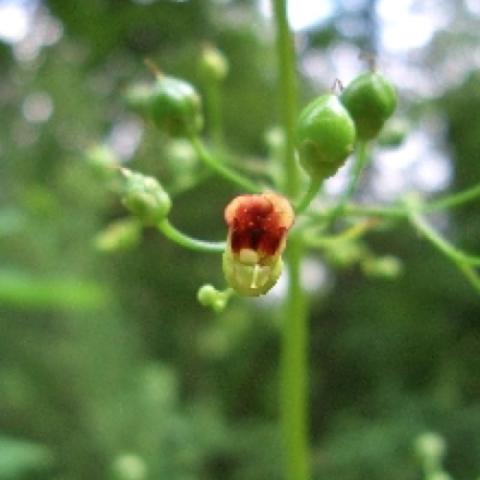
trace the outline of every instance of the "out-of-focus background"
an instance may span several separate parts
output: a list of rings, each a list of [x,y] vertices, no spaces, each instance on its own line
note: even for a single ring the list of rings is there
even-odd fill
[[[223,116],[227,144],[251,166],[268,153],[279,111],[270,2],[249,0],[83,0],[0,0],[0,480],[200,480],[261,480],[282,478],[281,439],[278,424],[279,305],[284,291],[282,283],[263,300],[234,300],[221,317],[201,307],[194,298],[199,285],[209,282],[222,286],[220,258],[183,251],[149,229],[135,248],[105,255],[95,248],[95,236],[113,220],[126,216],[116,196],[108,192],[85,160],[85,151],[99,143],[134,168],[159,177],[168,190],[176,193],[171,219],[186,231],[209,240],[224,238],[223,207],[236,191],[211,176],[189,191],[181,190],[199,175],[199,166],[184,144],[173,144],[126,109],[121,97],[129,83],[152,78],[142,61],[151,57],[164,71],[189,80],[204,92],[197,64],[203,41],[217,45],[229,59],[230,71],[223,88]],[[350,480],[413,480],[421,477],[413,443],[422,432],[437,431],[449,444],[445,465],[456,480],[473,480],[480,476],[480,300],[460,273],[403,223],[370,236],[368,246],[377,255],[396,255],[402,262],[402,273],[389,280],[349,264],[347,251],[325,258],[313,253],[305,262],[304,279],[311,300],[311,432],[315,478]],[[378,148],[360,197],[369,201],[390,202],[415,189],[427,197],[472,186],[480,177],[480,5],[478,0],[293,0],[289,13],[296,37],[301,103],[327,91],[337,77],[345,84],[366,67],[361,52],[375,52],[379,67],[400,90],[398,116],[409,133],[398,148]],[[432,221],[448,238],[470,251],[480,251],[480,209],[475,203],[432,217]],[[326,185],[331,196],[339,193],[345,182],[347,167]]]

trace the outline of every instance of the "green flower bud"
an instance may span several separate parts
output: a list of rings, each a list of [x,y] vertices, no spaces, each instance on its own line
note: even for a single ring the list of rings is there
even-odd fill
[[[210,284],[206,284],[199,289],[197,293],[197,299],[201,305],[212,308],[216,313],[221,313],[225,308],[232,293],[231,289],[227,289],[222,291],[218,290]]]
[[[152,102],[154,89],[152,85],[147,83],[139,83],[135,84],[128,88],[124,95],[124,100],[128,107],[134,111],[144,116],[148,116],[150,107]]]
[[[121,169],[125,177],[124,193],[122,202],[129,211],[135,215],[146,225],[156,225],[166,218],[171,208],[171,199],[167,193],[155,178],[136,173],[126,169]]]
[[[135,454],[126,453],[116,457],[112,465],[113,480],[145,480],[147,477],[147,467],[144,460],[139,456]]]
[[[428,477],[428,480],[453,480],[451,476],[451,475],[446,472],[442,471],[432,472]]]
[[[436,433],[432,432],[425,432],[417,437],[415,441],[415,449],[417,454],[421,459],[426,460],[435,464],[439,464],[446,452],[446,446],[445,441],[442,436]]]
[[[388,279],[395,279],[401,274],[402,270],[402,264],[400,260],[394,256],[388,255],[383,257],[377,258],[368,258],[361,264],[363,271],[367,276]]]
[[[386,126],[382,131],[378,139],[378,144],[383,147],[390,148],[394,148],[399,147],[403,143],[405,139],[408,134],[409,128],[407,123],[405,120],[397,119],[392,119]]]
[[[188,83],[182,80],[172,77],[159,74],[152,90],[152,96],[149,109],[154,122],[158,127],[173,136],[186,136],[199,133],[203,125],[203,119],[201,109],[201,101],[199,96],[195,89]]]
[[[344,163],[353,149],[356,135],[354,122],[336,95],[330,94],[319,97],[306,106],[300,115],[297,127],[296,138],[300,162],[309,175],[316,179],[322,180],[335,174]]]
[[[365,247],[361,243],[354,241],[340,241],[333,244],[326,250],[325,255],[328,260],[340,268],[350,267],[360,261],[365,257],[366,253]]]
[[[181,139],[173,139],[166,144],[165,151],[165,156],[164,160],[173,179],[173,183],[171,183],[171,188],[176,191],[186,188],[193,184],[194,184],[199,172],[200,163],[197,154],[192,145],[188,140],[180,138]]]
[[[375,72],[367,72],[360,75],[347,86],[341,95],[341,100],[351,115],[355,123],[357,131],[358,138],[362,140],[369,140],[377,136],[386,121],[393,113],[396,107],[397,101],[396,91],[391,83],[381,75]]]
[[[139,243],[141,235],[141,225],[136,218],[127,218],[125,219],[117,220],[111,223],[95,237],[95,246],[97,250],[106,253],[110,253],[131,248]]]
[[[200,304],[204,306],[209,306],[215,301],[217,297],[218,291],[215,287],[209,284],[207,284],[202,286],[199,290],[197,294],[197,298]]]
[[[228,61],[223,53],[216,48],[210,45],[205,45],[200,56],[200,62],[199,66],[201,75],[208,81],[223,81],[227,76],[229,69]]]
[[[85,160],[92,169],[96,176],[97,176],[102,180],[110,180],[118,174],[119,163],[114,153],[107,147],[103,145],[94,145],[85,152]]]

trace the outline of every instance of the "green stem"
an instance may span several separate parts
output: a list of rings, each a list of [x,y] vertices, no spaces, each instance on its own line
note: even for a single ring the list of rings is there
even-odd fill
[[[281,414],[283,431],[286,480],[307,480],[311,478],[309,454],[308,435],[308,319],[309,311],[305,295],[301,285],[300,271],[304,248],[302,236],[292,232],[286,255],[289,278],[288,292],[283,312],[282,377]],[[284,188],[291,199],[297,197],[299,192],[299,173],[295,157],[294,134],[297,111],[295,59],[292,38],[287,17],[286,0],[273,0],[274,16],[277,32],[277,50],[280,88],[279,94],[282,110],[282,122],[285,135]]]
[[[368,161],[367,148],[367,143],[358,141],[355,160],[347,187],[338,203],[331,211],[325,222],[324,228],[328,228],[338,216],[342,215],[348,202],[351,198],[358,185],[363,171]]]
[[[474,289],[480,294],[480,277],[479,275],[471,266],[463,264],[458,264],[458,267],[460,270],[464,275]]]
[[[206,82],[205,86],[206,100],[206,109],[209,117],[208,120],[212,140],[217,149],[222,149],[224,144],[221,102],[220,82],[211,80]]]
[[[404,208],[390,207],[385,207],[378,205],[370,205],[362,206],[364,205],[346,204],[341,214],[347,216],[373,216],[386,218],[399,219],[408,217],[408,213]]]
[[[396,207],[386,207],[379,205],[368,205],[346,204],[343,209],[343,211],[338,213],[337,216],[362,217],[378,217],[392,219],[403,219],[408,217],[408,213],[404,208]],[[306,214],[312,219],[317,219],[321,221],[326,221],[331,215],[336,206],[332,208],[322,211],[310,211]]]
[[[301,263],[304,251],[301,235],[292,235],[287,253],[287,260],[289,279],[289,285],[283,322],[282,380],[283,380],[281,400],[286,469],[285,479],[290,480],[305,480],[310,479],[310,465],[308,451],[308,353],[308,307],[305,295],[301,283]]]
[[[322,185],[323,181],[319,180],[311,179],[310,182],[309,187],[306,191],[304,195],[300,200],[295,208],[296,215],[299,215],[305,211],[313,200],[319,191]]]
[[[329,236],[320,236],[317,234],[309,234],[309,231],[305,235],[305,243],[311,247],[322,248],[338,244],[342,242],[346,242],[358,239],[364,235],[378,223],[375,221],[365,220],[356,224],[337,235]]]
[[[372,216],[376,216],[386,218],[399,219],[408,217],[410,213],[405,207],[395,206],[369,205],[345,204],[342,210],[335,213],[336,216],[351,216],[355,217]],[[443,209],[457,207],[474,200],[480,196],[480,184],[467,190],[449,195],[429,203],[422,204],[417,207],[416,211],[424,213],[432,212]],[[308,212],[308,215],[313,218],[323,219],[330,217],[337,208],[337,205],[330,210],[322,212]]]
[[[190,138],[190,140],[192,145],[199,158],[211,169],[219,175],[223,177],[241,189],[250,192],[257,193],[262,190],[258,185],[246,177],[232,169],[228,166],[218,161],[215,157],[210,154],[198,137],[194,136]]]
[[[282,123],[285,135],[286,146],[285,147],[285,189],[288,195],[295,198],[299,189],[299,173],[295,158],[295,147],[294,143],[296,118],[297,112],[297,93],[295,59],[294,48],[291,34],[288,22],[286,0],[273,0],[274,14],[277,32],[277,54],[278,60],[281,106]]]
[[[480,197],[480,184],[464,191],[456,193],[450,195],[435,201],[429,204],[425,205],[425,211],[432,211],[457,206],[471,201],[479,197]]]
[[[412,210],[409,215],[409,218],[411,222],[424,236],[434,246],[442,253],[453,262],[464,275],[475,290],[480,294],[480,276],[471,265],[480,265],[480,258],[465,254],[449,243],[434,230],[430,226],[420,215]]]
[[[160,223],[158,225],[159,230],[168,238],[172,241],[188,249],[200,252],[213,253],[222,253],[225,249],[225,242],[211,242],[195,239],[184,234],[171,224],[167,218]]]
[[[439,234],[424,220],[422,216],[415,212],[411,211],[409,215],[409,218],[412,223],[436,248],[453,261],[459,263],[476,266],[480,266],[480,257],[467,254],[461,251],[452,245]]]

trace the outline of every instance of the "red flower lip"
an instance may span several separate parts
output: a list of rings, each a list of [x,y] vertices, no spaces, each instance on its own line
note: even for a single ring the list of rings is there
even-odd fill
[[[273,192],[267,192],[259,194],[242,195],[235,198],[228,204],[225,210],[225,220],[229,228],[228,244],[233,254],[239,256],[241,263],[256,263],[261,264],[268,263],[272,257],[277,257],[284,251],[286,234],[293,224],[294,218],[294,212],[288,200],[282,196]]]

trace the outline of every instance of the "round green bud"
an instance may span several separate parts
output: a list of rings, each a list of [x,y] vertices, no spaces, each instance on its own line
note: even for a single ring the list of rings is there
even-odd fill
[[[330,94],[319,97],[306,106],[300,115],[297,126],[296,139],[300,162],[309,175],[316,179],[322,180],[335,174],[344,163],[352,151],[356,138],[355,125],[349,113],[335,95]]]
[[[229,69],[228,61],[223,53],[216,48],[210,45],[206,45],[203,49],[200,58],[200,62],[199,66],[201,75],[208,81],[223,81],[227,76]]]
[[[446,452],[446,445],[445,441],[442,436],[436,433],[432,432],[425,432],[417,437],[415,441],[415,449],[418,456],[424,459],[432,460],[437,462],[442,459]]]
[[[349,267],[362,260],[365,255],[365,249],[363,245],[354,241],[341,241],[337,242],[327,249],[325,254],[327,259],[338,267],[343,268]]]
[[[211,308],[217,313],[221,313],[225,308],[231,293],[228,290],[224,291],[220,291],[218,290],[210,284],[206,284],[199,289],[197,293],[197,299],[202,306]]]
[[[154,122],[158,128],[162,129],[172,136],[185,136],[197,134],[201,129],[203,125],[203,118],[201,110],[201,102],[200,97],[194,88],[188,83],[184,81],[170,76],[158,75],[156,82],[152,90],[152,96],[149,109]]]
[[[148,116],[153,97],[153,92],[154,90],[152,85],[148,83],[138,83],[129,87],[124,94],[123,98],[126,104],[129,108],[143,116]]]
[[[96,249],[105,253],[112,253],[121,250],[126,250],[133,247],[138,244],[141,234],[141,225],[137,218],[128,218],[117,220],[111,223],[95,237],[95,241],[94,241]]]
[[[172,206],[171,199],[167,193],[155,178],[136,173],[123,168],[122,172],[126,179],[124,187],[122,202],[128,210],[139,218],[143,224],[152,226],[156,225],[166,218]]]
[[[405,139],[408,134],[409,128],[408,124],[405,120],[393,118],[386,126],[382,131],[378,139],[378,144],[383,147],[388,148],[396,148],[403,144]]]
[[[369,258],[365,260],[362,264],[362,268],[364,272],[367,276],[388,279],[394,279],[398,277],[402,272],[402,264],[400,260],[394,256],[389,255],[378,258]]]
[[[118,174],[118,169],[119,163],[113,151],[106,146],[102,145],[94,145],[85,152],[85,160],[97,177],[102,180],[111,180],[114,176]]]
[[[139,456],[135,454],[126,453],[116,457],[112,465],[113,480],[145,480],[147,477],[147,467],[145,461]]]
[[[207,307],[211,306],[213,302],[217,299],[218,291],[213,285],[207,284],[204,285],[198,290],[197,295],[198,302],[203,306]]]
[[[395,89],[391,83],[381,75],[375,72],[367,72],[360,75],[349,84],[342,93],[340,99],[350,113],[356,125],[358,139],[369,140],[377,136],[386,121],[393,113],[396,107],[397,101],[397,97]]]
[[[442,471],[438,471],[430,474],[430,475],[428,478],[428,480],[453,480],[451,476],[451,475],[446,472]]]

